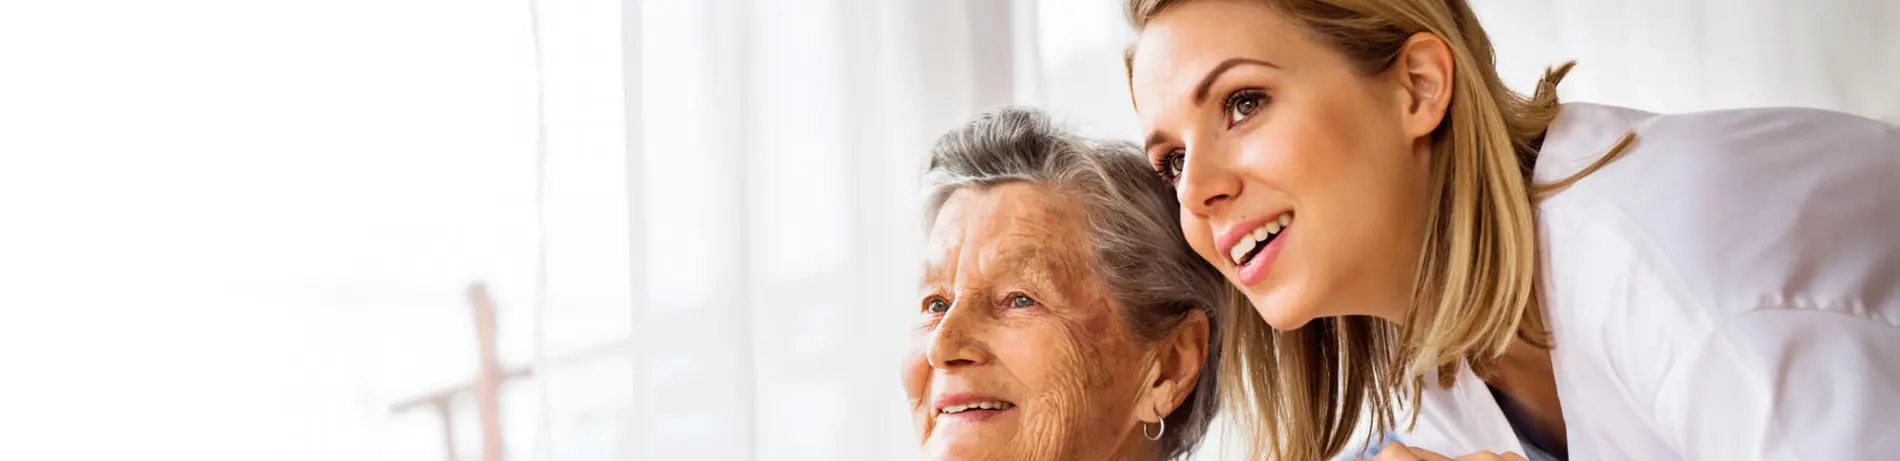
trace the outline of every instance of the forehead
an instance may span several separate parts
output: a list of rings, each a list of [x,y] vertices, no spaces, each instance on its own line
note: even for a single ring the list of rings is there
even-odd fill
[[[1153,109],[1191,103],[1194,87],[1208,71],[1227,59],[1241,57],[1267,61],[1283,66],[1299,57],[1305,47],[1317,46],[1262,1],[1200,1],[1185,3],[1162,12],[1151,19],[1140,33],[1130,64],[1130,83],[1138,109],[1144,118],[1150,117]]]
[[[1025,183],[1008,183],[984,189],[966,188],[953,193],[938,213],[929,236],[931,249],[926,266],[927,272],[946,267],[961,259],[977,257],[978,267],[959,267],[958,271],[997,269],[980,263],[984,260],[1021,259],[1020,263],[1044,265],[1065,265],[1076,262],[1082,255],[1080,243],[1086,239],[1081,232],[1078,213],[1063,203],[1058,196],[1041,187]]]

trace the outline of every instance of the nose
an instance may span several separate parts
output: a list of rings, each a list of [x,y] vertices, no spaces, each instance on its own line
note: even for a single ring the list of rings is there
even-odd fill
[[[1204,217],[1214,213],[1221,207],[1241,193],[1242,183],[1230,166],[1226,153],[1214,148],[1203,148],[1190,151],[1177,184],[1179,201],[1191,213]]]
[[[940,321],[930,340],[926,353],[926,357],[932,367],[941,370],[947,370],[984,363],[989,360],[989,355],[981,339],[984,321],[983,314],[978,310],[964,306],[960,302],[952,305]]]

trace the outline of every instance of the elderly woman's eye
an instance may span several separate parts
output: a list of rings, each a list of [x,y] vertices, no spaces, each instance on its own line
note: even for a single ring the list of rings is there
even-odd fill
[[[942,313],[947,312],[950,308],[950,304],[941,298],[932,297],[926,302],[927,311],[931,313]]]
[[[1033,299],[1025,295],[1019,294],[1011,295],[1010,304],[1012,308],[1026,308],[1036,306],[1037,302]]]
[[[1244,121],[1257,113],[1267,102],[1267,95],[1261,90],[1244,90],[1231,94],[1223,105],[1228,125],[1231,127]]]

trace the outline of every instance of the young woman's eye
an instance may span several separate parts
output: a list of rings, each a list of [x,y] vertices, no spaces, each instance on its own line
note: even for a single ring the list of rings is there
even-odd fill
[[[1230,95],[1224,104],[1224,111],[1226,115],[1227,124],[1231,127],[1255,115],[1267,102],[1267,96],[1264,92],[1257,90],[1243,90]]]
[[[1155,160],[1154,169],[1164,181],[1170,184],[1176,184],[1184,171],[1186,154],[1182,151],[1176,150],[1165,154]]]
[[[1017,294],[1010,297],[1010,306],[1013,308],[1026,308],[1038,305],[1037,301],[1025,295]]]
[[[951,307],[949,302],[937,297],[931,297],[926,302],[926,310],[930,313],[943,313],[948,311]]]

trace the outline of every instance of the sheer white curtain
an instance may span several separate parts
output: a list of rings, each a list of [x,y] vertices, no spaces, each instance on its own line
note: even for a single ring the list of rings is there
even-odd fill
[[[465,288],[484,281],[495,303],[498,366],[521,373],[501,387],[498,419],[507,459],[905,459],[915,444],[896,372],[911,317],[920,233],[915,191],[919,162],[935,135],[983,107],[1012,100],[1011,3],[854,0],[349,0],[303,2],[81,0],[0,3],[0,306],[0,459],[476,459],[486,445],[469,384],[482,353]],[[391,408],[438,394],[445,412]]]
[[[1826,108],[1900,123],[1900,85],[1893,84],[1900,75],[1900,3],[1880,0],[1841,0],[1793,3],[1773,0],[1677,0],[1667,1],[1619,0],[1584,2],[1526,2],[1503,0],[1475,0],[1473,6],[1493,38],[1501,74],[1513,87],[1529,89],[1545,66],[1572,59],[1580,62],[1559,93],[1567,100],[1608,103],[1661,112],[1676,112],[1758,106],[1798,106]]]
[[[525,1],[353,0],[302,2],[85,0],[69,2],[0,2],[0,210],[0,459],[443,459],[442,420],[427,412],[392,412],[393,403],[470,379],[477,355],[464,288],[485,281],[500,306],[503,362],[529,362],[537,260],[534,50]],[[535,421],[535,385],[527,380],[504,391],[505,416]],[[535,436],[534,424],[523,423],[513,445],[524,460]],[[476,425],[460,423],[466,448]]]
[[[906,459],[916,446],[897,373],[907,336],[921,240],[915,190],[923,156],[935,136],[983,107],[1011,101],[1008,1],[945,2],[712,0],[692,1],[638,2],[638,35],[629,39],[629,93],[638,95],[632,173],[636,359],[635,459]]]

